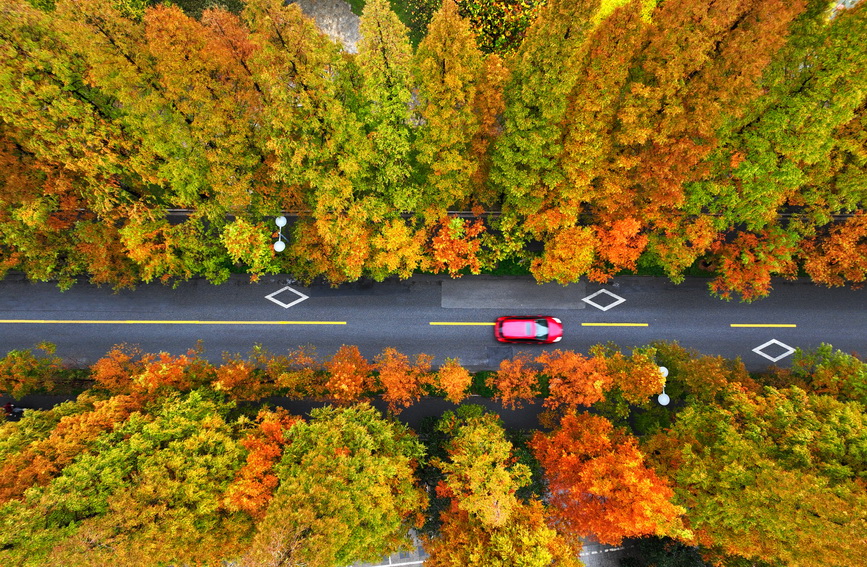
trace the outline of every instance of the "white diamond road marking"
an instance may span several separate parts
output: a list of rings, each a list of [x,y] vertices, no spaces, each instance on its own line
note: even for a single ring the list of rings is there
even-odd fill
[[[603,311],[606,311],[626,301],[625,299],[607,290],[603,289],[589,296],[581,300]],[[607,306],[603,306],[591,300],[601,294],[605,294],[617,300]]]
[[[790,355],[795,352],[795,349],[775,339],[773,339],[751,350],[773,362],[776,362]],[[785,349],[785,352],[775,357],[771,356],[761,351],[765,348],[772,345],[776,345]]]
[[[266,299],[275,303],[280,306],[284,308],[288,308],[293,306],[309,298],[310,297],[288,286],[286,286],[277,291],[270,294],[266,296]],[[285,291],[289,291],[297,295],[299,298],[287,304],[282,302],[274,297]]]

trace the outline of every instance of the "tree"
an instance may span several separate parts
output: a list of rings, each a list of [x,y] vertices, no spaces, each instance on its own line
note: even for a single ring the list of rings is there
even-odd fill
[[[535,360],[543,366],[538,373],[548,378],[549,394],[544,403],[546,408],[556,408],[560,406],[589,406],[603,399],[606,391],[611,387],[612,379],[607,372],[605,361],[598,357],[588,358],[573,351],[556,350],[542,353]]]
[[[645,448],[655,468],[674,483],[677,503],[683,506],[700,543],[711,551],[774,564],[805,565],[819,563],[837,566],[850,565],[864,555],[865,527],[861,520],[867,503],[863,483],[865,434],[863,405],[835,400],[829,396],[808,394],[798,388],[777,389],[768,387],[756,393],[734,385],[728,387],[718,404],[696,405],[683,410],[672,428],[653,437]]]
[[[155,56],[149,52],[144,24],[126,17],[110,3],[99,0],[60,0],[55,11],[57,24],[68,48],[80,54],[86,63],[88,81],[118,102],[115,120],[135,135],[141,157],[123,164],[144,182],[167,186],[170,190],[169,200],[176,206],[195,207],[202,199],[199,193],[208,194],[208,184],[204,174],[207,168],[192,129],[196,116],[192,109],[178,104],[161,80]]]
[[[157,80],[166,100],[189,120],[190,149],[179,166],[187,169],[202,168],[196,175],[200,179],[195,200],[220,215],[227,211],[242,211],[250,205],[257,172],[263,162],[263,142],[256,124],[261,123],[263,106],[260,92],[238,64],[235,52],[225,49],[224,36],[202,22],[187,16],[178,6],[160,5],[147,10],[144,16],[146,47],[158,76]],[[210,13],[207,21],[231,24],[229,15]],[[174,169],[167,176],[170,181],[181,177]]]
[[[762,92],[759,81],[765,68],[782,45],[790,22],[804,8],[800,2],[762,2],[754,0],[729,0],[723,3],[674,1],[659,4],[652,15],[646,43],[636,61],[638,65],[626,87],[622,103],[616,153],[623,157],[613,166],[626,182],[621,199],[609,204],[617,208],[617,215],[644,219],[664,227],[676,227],[676,220],[669,213],[679,211],[686,201],[685,190],[689,182],[703,179],[706,167],[704,162],[717,144],[717,130],[729,116],[740,116]]]
[[[253,526],[245,515],[226,512],[221,505],[222,494],[243,462],[244,450],[238,442],[235,427],[225,420],[231,406],[199,390],[183,396],[175,394],[161,400],[151,415],[135,414],[113,431],[100,436],[91,446],[92,452],[81,455],[47,486],[28,492],[25,502],[6,508],[20,521],[17,531],[1,530],[6,558],[53,564],[76,565],[110,560],[122,564],[155,565],[171,562],[211,562],[237,553]]]
[[[87,394],[82,394],[75,402],[58,406],[48,412],[26,412],[20,429],[28,430],[32,424],[37,426],[38,434],[25,436],[24,440],[16,434],[18,443],[14,450],[4,455],[0,481],[0,504],[21,499],[27,490],[35,486],[43,486],[59,475],[66,465],[88,450],[100,435],[117,427],[125,421],[130,414],[141,409],[142,400],[122,394],[104,401]]]
[[[689,537],[678,519],[685,511],[671,502],[673,490],[648,466],[635,438],[613,428],[610,422],[604,418],[584,413],[565,415],[557,430],[548,435],[537,431],[530,445],[544,470],[553,520],[560,530],[584,537],[591,536],[604,543],[619,545],[623,538],[647,535],[667,535]]]
[[[455,412],[446,412],[437,425],[438,430],[448,435],[450,439],[445,447],[447,459],[433,459],[432,464],[444,473],[445,479],[437,488],[438,494],[452,498],[457,507],[485,526],[502,527],[507,523],[519,502],[515,494],[517,489],[529,483],[530,471],[526,465],[512,462],[512,445],[506,438],[502,424],[496,414],[482,413],[477,406]]]
[[[758,233],[738,232],[731,241],[717,240],[712,246],[711,250],[718,255],[718,275],[709,285],[711,292],[729,301],[736,292],[745,303],[770,294],[772,273],[792,279],[796,276],[796,265],[793,258],[796,248],[797,235],[775,227],[771,227]]]
[[[324,363],[324,367],[329,376],[325,386],[330,399],[342,404],[357,402],[365,392],[371,390],[372,380],[371,373],[374,367],[361,355],[357,346],[342,345],[334,355]]]
[[[531,272],[538,282],[553,281],[563,284],[576,281],[591,269],[595,259],[596,236],[591,228],[585,227],[572,226],[559,231],[546,241],[544,253],[540,257],[532,259]]]
[[[611,377],[612,389],[616,389],[618,396],[622,396],[625,402],[635,405],[646,405],[648,400],[651,396],[660,392],[665,384],[665,377],[660,373],[658,365],[655,359],[656,351],[652,348],[635,348],[627,359],[620,351],[608,352],[605,348],[596,346],[590,350],[595,357],[603,358],[607,374]]]
[[[225,226],[220,236],[222,242],[232,260],[236,263],[240,262],[246,264],[252,282],[257,282],[264,273],[277,273],[279,269],[276,264],[270,236],[263,222],[253,224],[240,218]]]
[[[317,217],[324,214],[345,212],[351,205],[367,146],[359,121],[342,100],[348,70],[342,60],[338,46],[317,30],[312,20],[304,16],[296,4],[285,5],[277,0],[252,0],[245,5],[244,17],[250,27],[255,50],[249,62],[253,78],[262,90],[265,102],[264,123],[268,138],[267,147],[274,152],[273,174],[275,181],[300,188],[306,205]]]
[[[373,278],[377,281],[382,281],[387,277],[393,275],[403,278],[409,278],[418,270],[425,270],[428,266],[429,260],[425,255],[425,245],[428,238],[428,232],[422,227],[413,226],[412,221],[406,221],[401,218],[393,218],[377,225],[370,236],[371,254],[367,268]]]
[[[858,285],[867,281],[867,213],[860,211],[842,223],[828,227],[827,233],[802,244],[799,254],[803,259],[804,269],[813,281],[830,286],[841,286],[848,282]]]
[[[442,525],[438,536],[424,539],[424,544],[429,556],[424,563],[434,567],[508,567],[518,565],[529,567],[547,567],[551,565],[562,567],[580,565],[576,550],[565,545],[557,536],[556,531],[547,525],[544,507],[539,501],[534,500],[528,503],[519,503],[514,509],[508,521],[501,526],[491,526],[483,524],[453,504],[452,508],[442,514]]]
[[[412,49],[408,39],[408,30],[392,10],[387,0],[373,0],[365,3],[360,22],[357,61],[361,78],[365,129],[372,146],[365,172],[370,193],[389,206],[392,211],[414,210],[417,204],[417,192],[412,180],[411,142],[413,135],[410,124],[411,104],[411,69]]]
[[[505,87],[506,111],[504,118],[503,133],[494,145],[490,180],[504,195],[504,207],[521,214],[529,214],[537,211],[546,200],[551,189],[563,182],[564,176],[558,165],[558,157],[562,153],[563,121],[565,115],[567,98],[578,78],[573,71],[575,59],[583,46],[593,17],[599,7],[599,0],[551,0],[542,7],[511,62],[511,76]]]
[[[286,431],[302,419],[291,415],[280,407],[273,411],[265,409],[260,410],[256,419],[257,428],[249,430],[240,442],[248,452],[245,464],[238,471],[235,478],[226,490],[223,504],[228,510],[245,512],[257,520],[263,518],[279,484],[279,480],[274,471],[274,467],[281,459],[284,447],[289,441]]]
[[[0,361],[0,392],[17,399],[35,391],[52,389],[59,371],[63,368],[62,361],[59,357],[53,356],[57,347],[52,343],[42,342],[35,346],[48,356],[36,356],[30,349],[9,351]]]
[[[713,185],[703,196],[702,205],[705,211],[722,215],[719,222],[727,224],[745,223],[748,230],[758,230],[773,222],[777,209],[790,200],[794,204],[805,201],[797,194],[807,180],[805,171],[828,160],[835,142],[834,131],[853,118],[854,111],[864,102],[865,51],[860,42],[852,43],[847,38],[863,30],[866,11],[863,2],[829,20],[829,3],[819,0],[806,2],[806,9],[792,26],[792,36],[769,65],[762,82],[767,94],[757,99],[739,120],[733,120],[722,134],[724,151],[716,162],[721,166]],[[823,204],[837,202],[832,196],[812,189],[809,199],[821,209]]]
[[[527,29],[536,16],[540,6],[544,4],[546,0],[532,0],[526,1],[508,0],[504,1],[488,0],[458,0],[457,4],[460,10],[460,14],[471,22],[477,43],[482,50],[488,53],[508,53],[517,49],[524,37]]]
[[[472,383],[472,375],[464,368],[460,364],[459,360],[451,358],[447,358],[438,370],[434,379],[434,386],[445,392],[447,400],[453,403],[459,403],[468,396],[467,390]]]
[[[418,105],[416,109],[422,121],[415,142],[417,154],[426,189],[419,204],[424,214],[437,218],[450,208],[465,208],[474,188],[471,181],[479,169],[478,156],[471,151],[472,144],[481,127],[474,106],[478,85],[484,68],[483,57],[475,42],[467,21],[460,17],[454,0],[445,0],[430,22],[427,34],[416,51],[414,64],[415,82],[418,86]]]
[[[422,458],[423,449],[405,426],[384,420],[368,404],[339,409],[327,407],[311,410],[311,421],[297,424],[287,431],[289,441],[275,470],[280,483],[244,559],[248,563],[259,565],[304,564],[310,567],[344,565],[360,560],[373,560],[396,550],[407,543],[407,531],[415,513],[424,505],[424,495],[413,483],[415,460]]]
[[[263,374],[253,361],[243,359],[237,356],[229,356],[225,354],[223,363],[214,369],[214,379],[211,385],[216,390],[225,393],[229,399],[236,401],[257,401],[274,394],[274,384],[263,381]]]
[[[782,372],[800,380],[804,389],[813,393],[827,395],[844,402],[857,401],[867,408],[867,364],[855,356],[834,349],[831,345],[822,343],[817,349],[809,351],[798,349],[794,352],[790,370]]]
[[[496,394],[494,398],[506,408],[519,409],[522,405],[522,401],[533,400],[539,392],[539,387],[538,383],[539,377],[536,369],[531,366],[533,360],[528,353],[520,353],[514,357],[501,361],[498,371],[490,375],[486,381],[486,386],[495,390]]]
[[[117,110],[112,102],[112,93],[103,91],[85,79],[87,72],[86,62],[80,51],[71,47],[61,32],[56,13],[51,14],[35,9],[23,0],[4,1],[0,16],[0,53],[7,80],[0,82],[0,117],[18,144],[28,152],[47,163],[61,165],[88,179],[104,182],[107,176],[119,172],[122,166],[137,170],[142,164],[136,135],[117,119]],[[101,205],[110,207],[121,195],[103,191],[95,195],[96,187],[91,187],[94,207],[103,199]]]
[[[433,358],[431,355],[420,354],[416,356],[415,363],[411,363],[408,357],[389,346],[375,359],[374,368],[377,372],[377,381],[380,387],[384,389],[382,397],[389,405],[389,411],[396,413],[418,401],[422,392],[422,385],[429,382],[431,378],[429,375]]]
[[[467,269],[475,275],[481,272],[481,241],[479,237],[486,230],[481,218],[472,221],[458,217],[444,216],[430,228],[431,236],[429,246],[430,264],[436,271],[447,271],[453,277],[459,277],[461,270]]]

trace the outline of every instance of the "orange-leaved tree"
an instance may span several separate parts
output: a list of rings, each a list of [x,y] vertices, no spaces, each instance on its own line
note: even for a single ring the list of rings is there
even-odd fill
[[[461,366],[459,360],[452,358],[447,358],[436,374],[434,381],[434,385],[446,393],[446,399],[453,403],[459,403],[467,397],[469,388],[472,382],[472,376],[465,368]]]
[[[429,375],[433,358],[431,355],[421,354],[417,355],[414,364],[409,358],[392,347],[387,347],[382,353],[375,358],[374,367],[377,373],[377,380],[379,385],[384,391],[382,397],[388,403],[390,412],[396,413],[415,402],[420,398],[422,391],[420,387],[431,379]]]
[[[543,365],[539,373],[548,378],[549,394],[544,403],[544,407],[557,408],[561,406],[589,406],[603,399],[605,393],[610,387],[612,383],[612,378],[607,372],[604,360],[596,357],[588,358],[573,351],[562,351],[558,349],[542,353],[535,360]]]
[[[215,378],[212,386],[215,390],[225,392],[229,398],[238,401],[256,401],[273,394],[275,385],[269,380],[265,379],[264,373],[260,371],[254,361],[242,359],[238,357],[227,357],[222,364],[215,369]]]
[[[363,394],[371,389],[371,374],[373,367],[361,354],[357,346],[342,345],[335,354],[323,364],[328,375],[326,387],[328,397],[338,403],[352,403],[360,400]]]
[[[517,409],[522,406],[522,401],[531,400],[539,393],[538,386],[538,371],[531,366],[533,360],[528,353],[520,353],[515,357],[501,361],[498,371],[490,375],[485,382],[487,386],[496,390],[495,399],[501,403],[505,408]]]
[[[655,350],[644,348],[636,348],[628,358],[619,351],[609,352],[605,347],[597,346],[591,349],[591,353],[595,356],[603,359],[608,373],[612,380],[611,386],[616,389],[626,402],[636,405],[643,405],[647,403],[649,397],[662,391],[665,383],[665,379],[659,369],[659,365],[655,359]]]
[[[31,439],[13,454],[5,456],[0,471],[0,503],[15,499],[20,499],[28,488],[45,485],[60,474],[64,467],[89,448],[92,443],[101,435],[123,424],[129,415],[143,407],[142,399],[128,395],[116,395],[106,400],[98,400],[85,392],[74,404],[61,406],[44,412],[36,412],[33,418],[38,420],[41,428],[53,422],[53,427],[49,432],[41,431],[38,437]]]
[[[840,224],[832,226],[824,237],[814,239],[803,244],[799,254],[803,259],[804,269],[813,281],[830,286],[841,286],[849,282],[862,285],[867,279],[867,212],[860,211]]]
[[[256,428],[249,431],[245,437],[241,439],[241,443],[248,451],[245,464],[237,471],[235,479],[226,490],[223,502],[223,506],[232,511],[243,511],[258,519],[263,518],[279,482],[273,467],[281,458],[284,446],[289,442],[284,432],[302,418],[291,415],[284,409],[278,408],[273,411],[266,409],[261,409],[256,418]]]
[[[740,232],[730,241],[719,240],[713,244],[712,251],[718,255],[718,275],[709,285],[711,292],[728,301],[735,293],[741,296],[742,301],[749,302],[769,294],[771,289],[771,276],[775,274],[793,279],[796,274],[796,265],[793,258],[797,245],[796,236],[777,227],[771,227],[758,232]]]
[[[479,236],[486,230],[481,218],[472,221],[458,217],[451,217],[447,216],[442,218],[430,228],[431,238],[429,249],[433,269],[440,271],[446,271],[453,277],[460,277],[460,271],[467,267],[474,274],[480,273],[481,267],[480,255],[481,251],[481,243]]]
[[[537,431],[530,444],[544,471],[544,477],[550,496],[552,519],[559,530],[583,537],[591,536],[603,543],[619,545],[624,538],[651,535],[673,535],[689,537],[680,520],[684,510],[671,502],[674,493],[665,480],[658,477],[652,468],[646,465],[636,439],[613,427],[605,418],[584,413],[567,415],[562,420],[558,429],[548,435]]]

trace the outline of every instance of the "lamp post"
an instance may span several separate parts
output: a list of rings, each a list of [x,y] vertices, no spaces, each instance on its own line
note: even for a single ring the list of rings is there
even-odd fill
[[[670,402],[670,397],[665,393],[665,389],[663,385],[663,390],[661,394],[657,398],[659,404],[663,406],[667,406]],[[659,371],[663,378],[667,378],[668,374],[668,370],[666,367],[660,366]]]
[[[286,245],[283,240],[282,229],[287,223],[286,217],[281,215],[274,220],[278,228],[278,239],[273,245],[274,250],[279,253],[283,251]]]

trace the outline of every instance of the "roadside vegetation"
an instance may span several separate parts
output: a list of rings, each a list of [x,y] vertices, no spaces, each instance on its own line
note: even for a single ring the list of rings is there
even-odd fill
[[[308,347],[279,356],[257,347],[246,356],[226,356],[221,364],[209,364],[196,349],[178,357],[120,345],[87,369],[64,368],[47,343],[35,351],[15,351],[0,360],[0,391],[17,395],[57,390],[71,371],[91,387],[49,410],[27,410],[21,420],[0,424],[0,559],[12,565],[128,565],[205,564],[343,566],[397,552],[414,527],[431,556],[430,564],[487,567],[491,565],[577,566],[582,536],[617,545],[627,538],[640,538],[646,565],[818,565],[851,567],[867,553],[863,516],[867,511],[867,363],[825,345],[812,352],[797,351],[791,368],[750,375],[739,360],[703,356],[672,343],[654,343],[624,354],[614,345],[597,345],[587,355],[557,350],[503,361],[498,371],[474,376],[453,359],[434,370],[428,355],[409,357],[390,348],[368,361],[351,345],[322,360]],[[507,431],[497,415],[472,403],[472,392],[490,395],[506,409],[530,405],[539,414],[538,431]],[[399,421],[402,410],[432,395],[461,405],[413,430]],[[279,406],[288,399],[319,401],[323,406],[299,417]],[[664,386],[673,403],[663,408],[655,401]],[[664,380],[657,365],[670,370]]]
[[[865,106],[867,53],[865,1],[834,13],[826,0],[626,1],[579,0],[446,2],[437,6],[416,45],[386,0],[364,3],[358,54],[348,54],[320,32],[298,9],[279,0],[257,0],[201,10],[129,0],[6,0],[0,10],[0,274],[12,269],[66,288],[82,277],[118,288],[151,281],[176,282],[199,276],[220,283],[232,272],[290,273],[302,281],[322,278],[336,284],[363,278],[407,277],[419,271],[458,275],[518,266],[542,282],[605,281],[617,273],[660,273],[676,282],[700,265],[710,272],[709,291],[723,298],[755,299],[770,293],[772,277],[801,275],[828,286],[862,284],[867,278]],[[293,212],[285,253],[273,253],[273,217]],[[166,216],[170,208],[189,209],[189,216]]]

